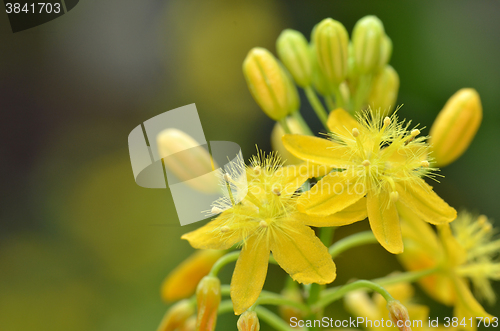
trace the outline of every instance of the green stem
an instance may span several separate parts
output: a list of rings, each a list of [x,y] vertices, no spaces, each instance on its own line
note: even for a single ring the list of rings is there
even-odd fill
[[[333,100],[332,96],[328,95],[329,96],[325,96],[324,98],[328,108],[329,108],[330,112],[334,110],[336,107],[335,102]]]
[[[292,134],[292,133],[287,123],[286,117],[284,118],[283,118],[278,121],[280,125],[283,129],[286,134]]]
[[[321,102],[314,91],[311,86],[309,86],[305,88],[305,92],[309,102],[311,105],[316,114],[326,129],[327,127],[326,125],[328,116],[326,111]]]
[[[343,297],[348,292],[363,288],[368,288],[377,292],[383,296],[386,301],[391,301],[395,299],[380,285],[374,282],[366,280],[359,280],[352,283],[343,286],[339,288],[333,288],[332,291],[324,291],[322,296],[316,303],[314,308],[322,308],[335,301]]]
[[[241,251],[237,251],[226,254],[217,260],[213,266],[209,274],[211,276],[217,277],[218,274],[221,269],[227,264],[237,260],[239,256],[240,252]]]
[[[271,292],[266,291],[262,291],[260,296],[256,301],[255,305],[279,305],[290,306],[298,309],[302,311],[308,313],[309,309],[306,305],[300,302],[288,299],[278,294]]]
[[[219,315],[231,312],[233,311],[233,307],[232,302],[231,300],[224,300],[219,304],[218,311],[218,315]]]
[[[320,230],[319,237],[323,244],[328,247],[331,243],[333,234],[335,229],[335,227],[321,227]]]
[[[358,233],[349,236],[338,241],[329,248],[329,252],[333,259],[341,253],[351,248],[367,244],[377,243],[377,240],[374,235],[372,231],[366,231]]]
[[[296,111],[292,113],[292,117],[297,121],[301,128],[301,132],[308,135],[314,135],[313,133],[303,118],[299,111]]]
[[[433,269],[428,269],[416,271],[406,272],[395,274],[388,276],[380,278],[374,279],[372,281],[383,286],[404,282],[413,282],[437,272],[440,268],[431,268]]]
[[[263,307],[259,306],[255,308],[255,311],[259,317],[261,319],[264,321],[276,330],[281,331],[293,331],[295,330],[288,325],[288,324],[275,314],[269,310]]]

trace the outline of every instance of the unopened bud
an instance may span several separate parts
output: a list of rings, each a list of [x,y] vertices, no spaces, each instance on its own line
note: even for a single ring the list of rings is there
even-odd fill
[[[169,302],[186,298],[194,294],[200,280],[209,273],[212,267],[218,259],[224,255],[224,251],[220,250],[197,250],[171,272],[163,282],[161,289],[161,296],[164,301]]]
[[[272,149],[278,152],[282,159],[287,161],[285,163],[289,165],[297,164],[304,162],[290,153],[283,145],[282,138],[285,134],[285,132],[279,123],[276,123],[272,131],[271,136],[271,143]],[[301,128],[301,127],[297,120],[293,117],[287,117],[286,121],[290,130],[294,134],[307,134]]]
[[[213,161],[207,149],[186,133],[180,130],[173,128],[162,130],[157,136],[157,142],[159,155],[163,160],[168,173],[170,170],[177,178],[194,189],[204,193],[213,193],[218,192],[219,188],[218,180],[216,176],[212,174],[213,169],[217,168],[217,165],[212,164]]]
[[[381,115],[389,115],[394,110],[400,83],[398,73],[388,64],[384,69],[375,76],[368,99],[368,104],[374,109],[380,109]]]
[[[356,68],[360,74],[367,74],[375,71],[378,67],[381,54],[381,50],[382,38],[384,34],[384,28],[382,23],[376,16],[365,16],[357,22],[353,30],[352,40],[353,46],[353,52]]]
[[[259,320],[256,313],[252,311],[245,311],[239,318],[237,322],[237,327],[238,331],[259,331],[260,329],[260,325]]]
[[[311,51],[307,41],[303,34],[298,31],[290,29],[285,29],[280,35],[277,40],[277,44],[276,46],[278,55],[285,66],[290,72],[298,86],[303,87],[311,86],[313,68],[311,58]]]
[[[177,330],[179,331],[196,331],[196,320],[197,320],[196,316],[191,316],[191,317],[187,319],[185,323]]]
[[[389,316],[392,321],[397,328],[401,331],[411,331],[411,321],[407,310],[398,300],[394,300],[387,303],[387,308],[389,311]]]
[[[311,59],[312,59],[313,69],[312,80],[313,86],[320,95],[326,96],[331,94],[331,89],[327,79],[319,66],[317,58],[316,51],[314,45],[311,45],[310,48],[312,54]]]
[[[430,144],[437,167],[443,167],[453,162],[464,153],[472,141],[482,121],[482,107],[479,95],[474,89],[468,88],[463,88],[454,94],[447,102],[432,125],[430,132]]]
[[[300,104],[297,89],[287,71],[270,52],[263,48],[253,48],[248,54],[243,63],[243,72],[250,91],[255,100],[266,114],[272,119],[277,121],[283,118],[292,112],[298,110]]]
[[[348,70],[348,34],[345,28],[341,23],[330,18],[327,18],[322,21],[316,26],[312,37],[316,53],[318,63],[320,68],[329,82],[333,84],[338,85],[346,79]]]
[[[389,62],[392,54],[393,46],[392,41],[388,36],[384,34],[381,41],[380,53],[377,70],[383,70]]]
[[[218,309],[221,299],[220,281],[217,277],[209,276],[205,276],[200,282],[197,288],[196,294],[197,298],[197,310],[198,308],[196,328],[199,331],[211,331],[215,330],[216,322],[218,313]]]
[[[186,321],[194,314],[194,306],[189,299],[185,299],[175,304],[167,311],[162,320],[156,331],[173,331],[178,329],[183,326]]]

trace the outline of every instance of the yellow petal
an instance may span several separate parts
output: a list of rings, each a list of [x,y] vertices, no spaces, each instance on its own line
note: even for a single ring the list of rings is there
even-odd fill
[[[372,230],[379,243],[388,251],[394,254],[398,254],[403,252],[403,244],[401,231],[399,221],[399,217],[394,203],[390,202],[389,192],[383,190],[377,194],[370,192],[367,195],[367,209],[369,221]]]
[[[423,180],[419,178],[417,182],[410,185],[403,186],[401,183],[396,184],[396,187],[399,194],[399,201],[411,209],[415,215],[432,224],[442,224],[451,222],[456,218],[457,214],[455,209],[451,207],[433,191],[431,187]]]
[[[427,160],[428,154],[428,146],[424,145],[409,143],[411,144],[401,147],[397,149],[393,149],[385,148],[381,150],[381,158],[386,159],[390,162],[400,164],[408,162],[409,159],[415,162],[415,168],[421,166],[421,162]]]
[[[248,238],[241,252],[235,267],[231,282],[230,291],[232,301],[235,314],[240,315],[255,303],[260,294],[266,278],[269,257],[270,256],[268,242],[257,234]]]
[[[346,171],[342,172],[331,172],[321,180],[306,193],[301,196],[298,201],[298,207],[300,211],[310,215],[321,216],[326,216],[334,214],[350,206],[360,200],[366,194],[366,188],[364,184],[357,181],[357,175],[355,171]]]
[[[347,151],[347,147],[331,141],[329,140],[311,136],[292,134],[283,135],[283,143],[287,150],[300,159],[318,164],[325,164],[337,168],[344,168],[347,162],[349,162],[347,157],[343,158]]]
[[[331,132],[335,133],[341,136],[352,137],[352,132],[353,128],[361,129],[361,125],[357,122],[355,118],[342,108],[339,108],[332,111],[329,116],[327,122],[327,126]]]
[[[186,298],[194,294],[199,281],[208,274],[214,264],[225,252],[221,250],[199,250],[195,252],[185,260],[172,271],[163,282],[161,288],[161,295],[163,300],[168,302]]]
[[[199,249],[228,249],[245,238],[242,237],[243,231],[236,231],[222,232],[221,229],[226,223],[232,212],[229,210],[224,212],[212,221],[194,231],[185,234],[180,238],[183,239],[188,240],[192,247]]]
[[[362,198],[350,206],[332,215],[324,217],[308,215],[302,213],[298,213],[296,218],[303,222],[306,225],[320,227],[342,226],[351,224],[358,221],[364,220],[367,216],[366,202],[366,198]]]
[[[474,297],[471,292],[465,281],[461,278],[457,276],[453,276],[453,284],[454,284],[457,296],[457,301],[455,304],[455,315],[461,320],[465,317],[467,321],[471,316],[474,320],[476,316],[477,317],[493,318],[493,316],[487,313]],[[474,330],[474,328],[469,328],[469,330]]]
[[[283,167],[277,170],[274,175],[275,178],[281,178],[281,194],[283,198],[288,198],[302,186],[307,179],[314,177],[319,177],[323,176],[327,174],[332,170],[331,166],[324,165],[320,165],[308,162],[304,162],[300,164]]]
[[[273,256],[281,267],[297,282],[309,284],[311,283],[326,284],[330,283],[336,278],[336,270],[335,265],[327,249],[321,242],[312,229],[298,222],[294,222],[280,228],[274,229],[271,245],[271,249]]]
[[[461,265],[467,261],[467,251],[463,247],[452,234],[451,229],[449,224],[438,225],[439,234],[441,239],[448,258],[447,262],[453,266]]]
[[[440,244],[439,243],[437,235],[431,226],[413,213],[412,210],[403,204],[398,202],[396,205],[398,212],[400,216],[402,233],[405,240],[414,242],[422,251],[422,253],[427,255],[434,259],[436,262],[442,257],[444,253]]]

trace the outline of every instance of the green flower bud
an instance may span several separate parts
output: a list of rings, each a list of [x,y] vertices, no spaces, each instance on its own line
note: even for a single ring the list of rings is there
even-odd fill
[[[375,76],[368,99],[368,103],[372,108],[376,110],[380,109],[383,116],[388,116],[394,109],[394,108],[398,93],[400,81],[397,73],[392,66],[386,65],[382,71]]]
[[[264,112],[271,118],[276,121],[281,119],[299,108],[300,103],[297,90],[285,68],[279,62],[269,51],[263,48],[253,48],[248,54],[243,63],[243,71],[247,84],[252,95]]]
[[[328,81],[333,84],[338,85],[346,79],[348,67],[348,34],[344,27],[341,23],[330,18],[327,18],[322,21],[314,28],[312,37],[316,53],[319,66]]]
[[[379,61],[378,66],[378,70],[383,70],[385,67],[389,62],[392,54],[393,46],[391,39],[386,35],[384,34],[382,38],[382,42],[381,43]]]
[[[382,41],[384,34],[384,28],[382,23],[376,16],[366,16],[357,22],[353,30],[353,35],[352,37],[354,56],[356,67],[360,74],[367,74],[376,70],[379,64],[381,53]]]
[[[289,71],[297,84],[301,87],[306,87],[312,84],[312,72],[313,70],[311,58],[311,52],[307,41],[303,34],[297,31],[291,29],[287,29],[282,32],[277,40],[277,45],[276,45],[278,54],[282,62]]]
[[[329,84],[320,67],[317,60],[315,48],[313,44],[310,47],[312,55],[312,59],[313,71],[312,80],[313,86],[318,92],[319,93],[324,96],[332,94],[330,89]]]

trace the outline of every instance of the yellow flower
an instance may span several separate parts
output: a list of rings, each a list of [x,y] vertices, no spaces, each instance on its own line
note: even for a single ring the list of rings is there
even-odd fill
[[[164,301],[169,302],[186,298],[194,294],[200,280],[209,273],[214,264],[224,253],[223,251],[215,250],[201,250],[195,252],[191,255],[171,272],[164,280],[161,287],[161,296]]]
[[[465,318],[468,330],[476,330],[476,317],[491,317],[473,296],[469,288],[467,279],[471,280],[478,297],[494,301],[494,293],[488,279],[500,279],[500,261],[492,262],[500,250],[500,240],[492,241],[491,226],[483,215],[476,219],[469,214],[461,212],[455,222],[439,226],[439,238],[430,226],[416,217],[412,211],[400,205],[399,211],[403,220],[402,228],[406,249],[404,253],[398,256],[405,268],[412,271],[439,267],[438,273],[423,278],[419,282],[428,295],[437,301],[454,308],[454,314],[460,322]],[[474,321],[472,328],[469,321],[471,317]]]
[[[332,132],[330,140],[300,135],[287,135],[283,137],[285,147],[294,155],[304,160],[337,168],[342,171],[332,171],[322,179],[298,200],[299,210],[311,215],[320,216],[332,215],[347,208],[366,208],[371,228],[379,243],[390,252],[395,254],[403,252],[403,245],[396,204],[402,204],[409,207],[418,217],[432,224],[442,224],[450,222],[456,218],[456,211],[440,198],[421,177],[426,176],[432,177],[432,170],[429,166],[425,137],[418,137],[419,129],[408,130],[410,123],[398,122],[396,114],[383,118],[378,113],[367,111],[358,116],[357,121],[342,109],[337,109],[330,114],[327,125]],[[349,224],[356,220],[339,218],[339,220],[323,226],[339,226]]]
[[[398,323],[393,321],[393,327],[387,326],[387,322],[382,326],[373,325],[375,321],[386,320],[388,313],[388,309],[386,301],[381,295],[377,293],[370,297],[366,291],[362,290],[357,290],[347,294],[345,298],[345,303],[347,310],[355,316],[364,318],[367,331],[392,330],[396,330],[395,323]],[[408,283],[400,283],[387,286],[386,289],[395,299],[402,303],[407,310],[410,318],[411,330],[418,331],[418,330],[427,331],[433,330],[435,331],[444,330],[444,327],[429,327],[428,316],[429,318],[429,307],[415,303],[413,299],[414,293],[413,287]],[[371,325],[369,321],[372,321]]]
[[[215,220],[192,232],[186,234],[181,237],[188,240],[193,247],[204,249],[227,249],[236,244],[241,244],[242,249],[233,274],[231,284],[231,296],[235,313],[239,315],[255,303],[262,289],[266,277],[270,252],[282,268],[295,280],[301,283],[315,283],[324,284],[332,282],[336,276],[335,266],[327,249],[315,235],[314,231],[306,225],[314,223],[312,218],[299,213],[296,208],[296,192],[309,176],[322,175],[312,167],[301,170],[299,166],[281,167],[281,160],[273,155],[266,157],[262,154],[252,159],[251,166],[246,168],[243,178],[226,178],[235,186],[240,188],[238,192],[248,191],[245,197],[218,200],[214,204],[214,209],[224,210]],[[232,205],[233,199],[241,203]]]

